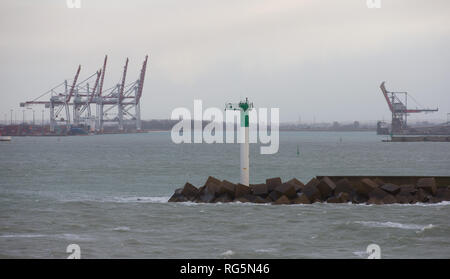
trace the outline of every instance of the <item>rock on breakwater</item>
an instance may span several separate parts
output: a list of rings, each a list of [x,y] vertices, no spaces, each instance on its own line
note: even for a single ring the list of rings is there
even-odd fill
[[[294,178],[284,183],[279,177],[267,179],[265,183],[247,185],[235,184],[226,180],[222,181],[213,177],[209,177],[204,185],[198,188],[188,182],[181,188],[177,189],[168,202],[225,203],[231,202],[254,203],[288,204],[309,204],[317,202],[338,203],[374,204],[378,205],[385,204],[395,204],[436,203],[444,201],[450,201],[450,177],[376,176],[319,176],[312,179],[306,184]]]

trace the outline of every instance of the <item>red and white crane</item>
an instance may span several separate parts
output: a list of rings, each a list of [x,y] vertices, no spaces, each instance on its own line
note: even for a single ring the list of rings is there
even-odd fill
[[[385,81],[383,81],[380,86],[380,88],[385,98],[389,108],[392,114],[391,133],[399,133],[407,129],[407,118],[408,114],[413,113],[419,113],[426,112],[424,113],[434,112],[438,111],[438,108],[434,109],[424,108],[420,108],[410,109],[407,107],[408,103],[408,92],[396,92],[388,91],[385,86]]]
[[[98,123],[96,127],[98,132],[102,132],[104,128],[104,123],[109,122],[117,122],[119,131],[124,130],[125,121],[133,121],[136,125],[136,130],[141,130],[140,99],[142,94],[148,56],[148,54],[145,58],[140,74],[139,79],[127,84],[126,81],[129,59],[127,57],[124,67],[120,83],[108,89],[103,91],[103,94],[97,103],[99,112],[97,113],[98,117]],[[113,112],[117,109],[117,114]]]
[[[127,57],[120,83],[106,90],[103,88],[108,57],[109,56],[105,55],[103,67],[82,81],[79,80],[81,69],[81,64],[77,69],[76,73],[69,88],[67,80],[59,84],[31,101],[20,103],[21,108],[31,105],[45,105],[45,107],[50,109],[50,129],[53,133],[59,122],[63,122],[67,128],[84,124],[91,127],[95,126],[95,128],[98,132],[102,132],[104,122],[117,122],[120,130],[124,129],[124,120],[130,120],[135,121],[137,130],[141,130],[140,107],[140,99],[142,94],[148,55],[146,56],[138,79],[130,83],[126,84],[126,79],[129,59]],[[96,105],[96,110],[95,117],[91,112],[91,104]],[[88,81],[95,78],[94,86],[91,88]],[[72,107],[73,113],[73,122],[70,118],[70,107]],[[59,116],[63,109],[65,109],[65,118]],[[50,94],[49,100],[42,100],[43,97]],[[117,113],[110,110],[117,108]]]

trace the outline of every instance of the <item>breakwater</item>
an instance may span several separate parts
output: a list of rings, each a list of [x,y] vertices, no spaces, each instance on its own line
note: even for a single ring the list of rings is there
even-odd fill
[[[392,204],[436,203],[450,200],[450,177],[426,177],[404,176],[317,176],[305,184],[295,178],[285,182],[278,177],[267,179],[265,183],[246,185],[232,183],[226,180],[220,180],[210,176],[204,185],[199,188],[187,182],[182,188],[177,189],[168,202],[224,203],[231,202],[254,203],[289,204],[309,204],[317,202],[338,203]]]

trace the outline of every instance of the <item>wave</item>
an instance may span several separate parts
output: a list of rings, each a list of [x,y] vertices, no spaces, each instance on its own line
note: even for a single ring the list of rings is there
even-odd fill
[[[450,201],[441,201],[443,202],[435,203],[424,203],[408,204],[396,204],[394,205],[403,206],[427,206],[425,207],[432,206],[443,206],[450,205]]]
[[[0,238],[35,238],[48,237],[48,235],[40,234],[9,234],[7,235],[0,235]]]
[[[271,254],[277,251],[277,249],[273,248],[268,248],[266,249],[256,249],[255,252],[258,253],[267,253]]]
[[[53,238],[69,240],[73,240],[82,241],[91,240],[91,238],[87,237],[80,236],[75,234],[9,234],[5,235],[0,235],[0,238]]]
[[[132,202],[138,202],[161,203],[167,203],[170,198],[168,195],[163,197],[116,197],[112,199],[108,199],[104,201],[117,202],[125,202],[123,203]],[[252,202],[245,203],[238,201],[224,203],[220,202],[214,203],[199,203],[193,202],[187,201],[189,202],[177,202],[172,204],[195,205],[227,205],[229,204],[234,205],[257,206],[271,206],[271,203],[250,203]],[[281,205],[284,206],[297,206],[301,207],[326,205],[337,206],[343,206],[347,205],[354,206],[377,206],[372,204],[354,204],[350,202],[349,203],[335,204],[324,203],[304,204],[295,204]],[[450,201],[444,201],[439,203],[427,203],[405,204],[394,204],[382,205],[385,206],[435,206],[450,205]]]
[[[94,198],[63,199],[62,202],[100,202],[123,203],[168,203],[170,196],[133,196],[131,197],[116,197]],[[221,205],[225,204],[249,206],[271,206],[271,203],[243,203],[238,201],[226,203],[219,202],[215,203],[198,203],[187,201],[189,202],[177,202],[172,204],[193,205]],[[341,207],[350,206],[360,206],[367,207],[378,206],[371,204],[353,204],[351,202],[347,203],[337,204],[324,203],[304,204],[293,204],[281,205],[284,206],[297,206],[301,207],[316,206],[331,206],[335,207],[337,206]],[[409,206],[413,207],[418,206],[422,206],[426,207],[431,206],[445,206],[450,205],[450,201],[445,201],[438,203],[427,203],[405,204],[394,204],[382,205],[387,207],[396,206],[402,206],[400,207]]]
[[[157,197],[151,196],[153,197],[115,197],[111,199],[106,199],[111,202],[128,203],[132,202],[151,203],[167,203],[170,197],[166,196],[161,197]]]
[[[352,253],[360,258],[367,258],[369,254],[368,255],[367,251],[356,251]]]
[[[394,207],[392,206],[409,207],[421,206],[425,207],[440,206],[445,206],[450,205],[450,201],[441,201],[443,202],[435,203],[424,203],[404,204],[397,203],[391,204],[378,205],[374,204],[360,203],[358,204],[349,202],[347,203],[313,203],[316,204],[325,204],[331,206],[340,206],[347,205],[361,207]]]
[[[93,198],[80,198],[66,199],[62,199],[61,202],[68,203],[78,202],[79,203],[86,203],[91,202],[108,203],[167,203],[170,197],[166,196],[155,196],[147,197],[141,196],[137,196],[135,197],[115,197]]]
[[[409,224],[405,224],[393,222],[386,222],[366,221],[355,221],[355,223],[363,225],[368,227],[383,228],[395,228],[402,229],[419,231],[423,231],[429,229],[435,228],[436,226],[432,224],[425,225]]]
[[[226,251],[222,253],[221,252],[221,256],[226,257],[230,257],[234,255],[235,254],[232,250],[228,250]]]
[[[116,227],[111,230],[113,231],[122,232],[126,232],[130,231],[130,228],[125,226],[120,226],[122,227]]]

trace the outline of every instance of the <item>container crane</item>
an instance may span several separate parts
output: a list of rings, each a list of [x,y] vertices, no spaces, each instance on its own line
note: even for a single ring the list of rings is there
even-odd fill
[[[77,68],[75,76],[69,85],[66,80],[32,100],[26,102],[20,103],[20,107],[26,107],[30,105],[43,105],[50,110],[50,131],[53,133],[57,127],[59,122],[63,122],[68,130],[84,124],[92,128],[94,125],[97,132],[102,133],[104,122],[118,122],[119,131],[124,131],[124,120],[136,121],[136,130],[141,130],[140,107],[140,99],[142,94],[148,55],[146,56],[138,79],[130,83],[126,84],[127,72],[129,59],[127,57],[121,79],[119,83],[108,89],[103,88],[108,56],[105,55],[102,69],[98,70],[84,80],[79,81],[81,65]],[[91,111],[92,104],[96,106],[95,116]],[[73,110],[73,118],[71,122],[70,109],[71,105]],[[60,113],[65,111],[65,117],[59,117]],[[48,100],[42,100],[43,97],[50,95]],[[93,87],[88,83],[95,80]],[[117,109],[117,113],[110,111]],[[71,128],[72,123],[75,127]]]

